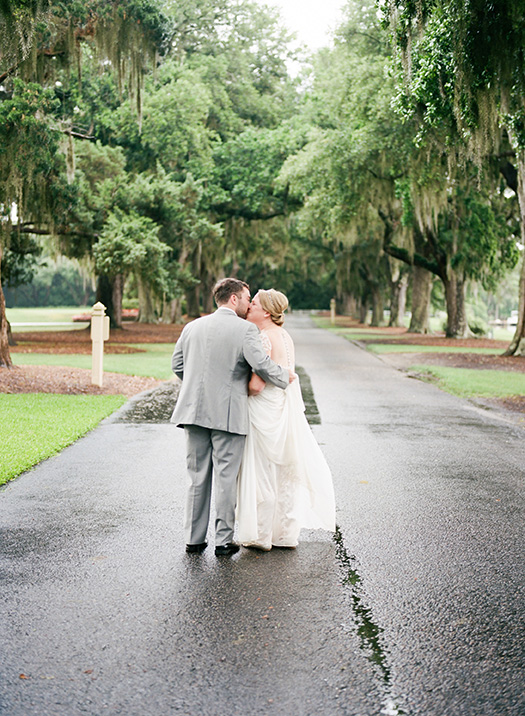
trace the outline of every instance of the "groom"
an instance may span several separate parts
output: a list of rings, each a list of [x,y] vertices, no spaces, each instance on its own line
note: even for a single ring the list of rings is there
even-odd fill
[[[234,278],[225,278],[216,284],[213,293],[218,309],[215,313],[199,318],[185,326],[175,347],[172,359],[172,370],[182,381],[182,386],[171,421],[186,429],[187,467],[190,483],[187,497],[184,524],[187,553],[201,553],[207,546],[206,537],[209,520],[213,472],[215,477],[215,504],[216,510],[215,533],[215,554],[229,556],[240,550],[233,540],[237,483],[237,478],[248,428],[248,382],[252,370],[265,380],[283,389],[295,378],[294,374],[274,363],[264,351],[258,330],[254,324],[244,320],[250,303],[250,292],[247,284]]]

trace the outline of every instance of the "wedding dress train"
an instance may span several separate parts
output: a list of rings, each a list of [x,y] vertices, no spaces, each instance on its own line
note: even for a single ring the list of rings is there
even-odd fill
[[[262,392],[249,398],[250,431],[247,436],[238,484],[237,521],[237,540],[245,545],[267,550],[273,547],[296,547],[301,528],[335,530],[335,503],[331,472],[307,421],[298,378],[285,391],[268,384]]]

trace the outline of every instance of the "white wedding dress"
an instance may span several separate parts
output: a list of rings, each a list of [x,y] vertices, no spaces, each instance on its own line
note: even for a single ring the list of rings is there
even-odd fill
[[[335,532],[335,503],[331,472],[307,421],[298,377],[285,391],[268,383],[259,394],[249,397],[250,430],[247,436],[238,483],[237,518],[237,540],[244,545],[269,550],[273,547],[296,547],[301,528],[320,528]],[[268,353],[272,350],[268,337],[262,330],[263,342]],[[293,368],[292,364],[284,367]]]

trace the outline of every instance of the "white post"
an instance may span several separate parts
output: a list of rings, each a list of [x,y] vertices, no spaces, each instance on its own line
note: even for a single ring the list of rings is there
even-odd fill
[[[104,341],[109,339],[109,335],[110,319],[105,314],[106,307],[101,302],[97,302],[93,307],[92,312],[91,329],[92,351],[92,384],[102,387],[103,383],[103,363]]]
[[[331,324],[335,324],[336,308],[336,300],[337,299],[333,298],[330,300],[330,304]]]

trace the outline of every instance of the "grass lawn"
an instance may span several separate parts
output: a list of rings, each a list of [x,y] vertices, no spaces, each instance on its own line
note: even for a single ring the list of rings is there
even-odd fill
[[[83,435],[126,402],[125,396],[101,396],[34,394],[0,394],[0,485],[15,477],[45,459],[57,453]],[[130,375],[152,377],[163,380],[172,378],[171,363],[173,344],[138,344],[134,347],[145,351],[133,354],[105,354],[104,359],[104,371]],[[16,365],[50,365],[82,368],[90,370],[92,365],[91,355],[74,354],[18,353],[13,351],[10,356]],[[69,321],[74,314],[83,312],[81,308],[52,309],[8,309],[8,317],[12,322]]]
[[[420,345],[411,344],[367,344],[367,350],[376,354],[384,353],[449,353],[472,353],[494,355],[501,354],[501,349],[483,348],[471,348],[467,347]]]
[[[420,365],[412,365],[409,370],[416,371],[423,376],[428,376],[429,380],[436,383],[438,387],[450,393],[463,397],[493,397],[493,398],[525,395],[525,374],[506,371],[456,368],[451,367]]]
[[[349,340],[361,341],[366,340],[387,340],[398,339],[404,335],[402,334],[390,334],[371,331],[367,332],[356,330],[341,328],[335,328],[331,327],[330,329],[339,335]]]
[[[88,324],[84,323],[72,323],[72,316],[92,311],[90,307],[47,307],[45,308],[10,308],[6,309],[7,318],[16,332],[21,332],[29,330],[57,330],[57,326],[46,326],[45,323],[67,323],[71,325],[63,326],[61,330],[68,328],[75,329],[83,329]],[[26,326],[17,324],[31,324]]]
[[[41,394],[0,394],[0,485],[15,477],[45,459],[57,453],[96,426],[101,420],[109,415],[126,402],[126,398],[120,395],[96,396]]]
[[[171,358],[173,351],[173,344],[142,344],[135,346],[146,351],[142,353],[128,354],[104,354],[104,371],[120,373],[131,375],[156,378],[162,380],[167,380],[173,377],[171,366]],[[92,363],[91,355],[73,354],[16,353],[12,351],[11,358],[16,365],[41,365],[64,366],[91,369]]]

